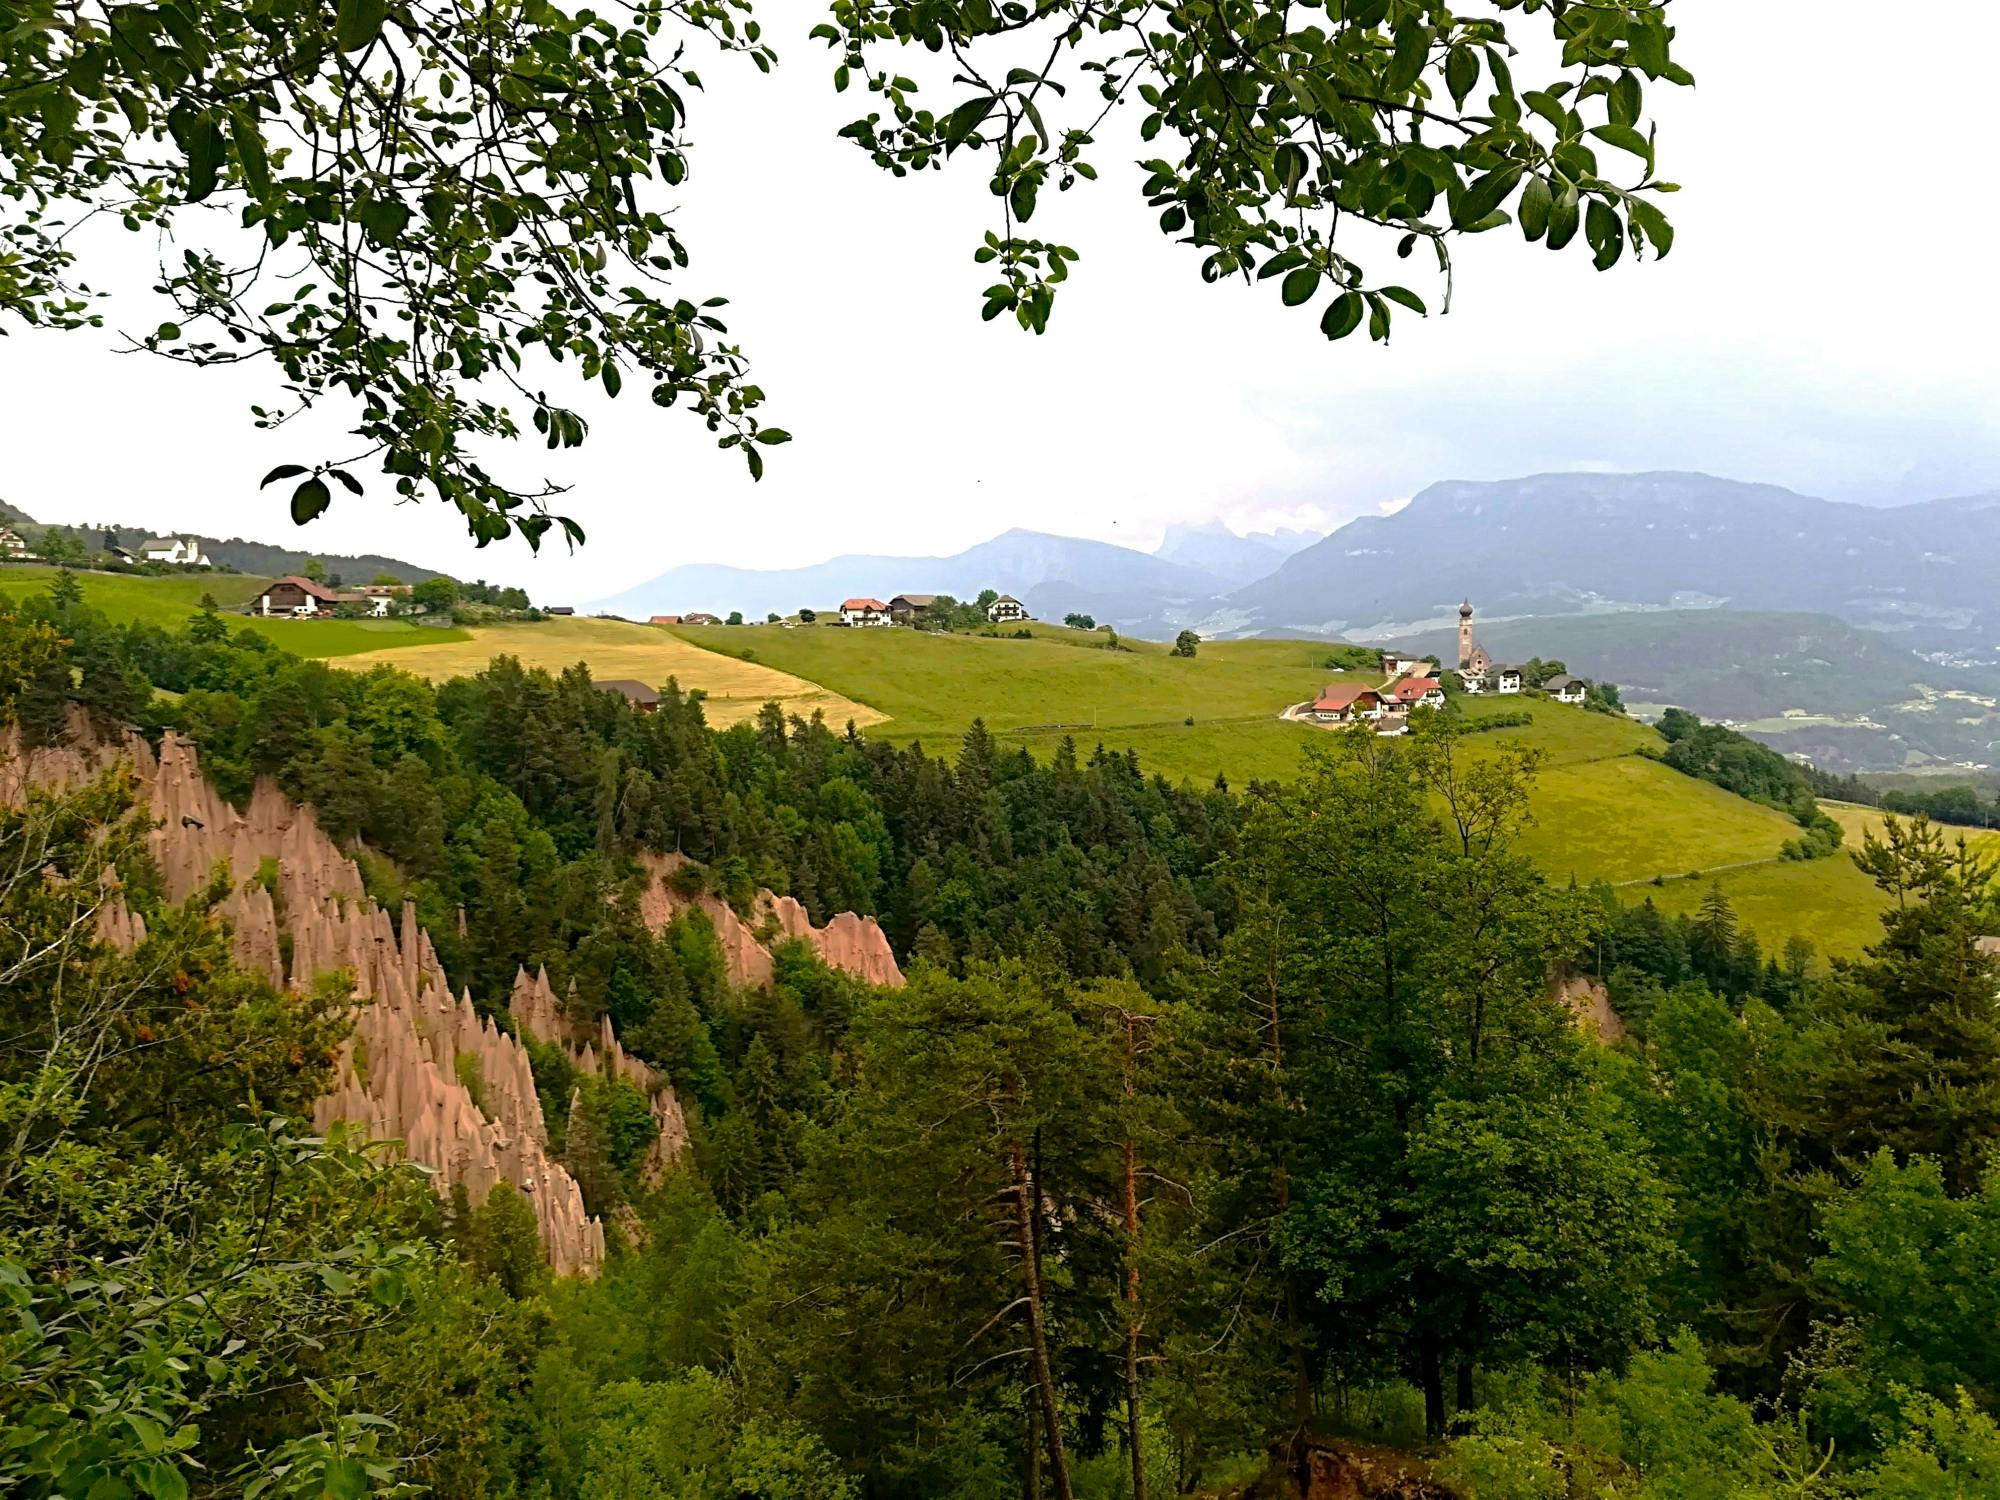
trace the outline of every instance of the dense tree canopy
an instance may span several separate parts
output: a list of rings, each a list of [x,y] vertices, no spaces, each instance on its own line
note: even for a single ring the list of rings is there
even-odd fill
[[[1801,943],[1768,952],[1717,888],[1685,917],[1613,890],[1552,887],[1518,851],[1535,759],[1437,716],[1399,741],[1335,735],[1289,785],[1198,790],[1145,779],[1130,756],[1060,745],[1037,763],[975,727],[947,757],[767,713],[720,732],[678,691],[647,716],[587,680],[505,662],[440,688],[391,670],[339,674],[204,613],[185,631],[110,626],[64,589],[0,610],[0,726],[39,746],[85,716],[191,731],[224,793],[271,775],[357,852],[371,894],[413,900],[449,973],[500,1026],[514,967],[546,963],[572,1006],[672,1079],[694,1139],[682,1169],[649,1183],[644,1099],[553,1047],[528,1047],[549,1140],[615,1242],[600,1281],[558,1281],[541,1264],[532,1209],[510,1188],[474,1203],[304,1124],[347,1022],[342,976],[290,997],[235,967],[205,891],[168,905],[119,777],[0,811],[0,1482],[27,1495],[434,1495],[952,1500],[1035,1493],[1088,1500],[1275,1486],[1313,1442],[1421,1445],[1466,1500],[1562,1495],[1577,1474],[1636,1500],[1917,1500],[1989,1493],[1999,1451],[1990,1325],[1999,1273],[2000,1028],[1994,868],[1926,823],[1892,823],[1856,855],[1889,909],[1864,957],[1829,965]],[[705,917],[650,930],[634,916],[637,853],[675,848],[701,861],[682,876],[744,909],[756,884],[881,917],[911,982],[877,989],[780,942],[770,986],[734,988]],[[126,953],[96,938],[111,864],[148,936]],[[1590,976],[1608,986],[1595,1037],[1567,1003]]]
[[[263,361],[276,393],[252,411],[262,427],[333,402],[352,413],[353,450],[280,466],[294,520],[310,521],[375,462],[399,494],[453,504],[479,541],[581,530],[546,509],[559,486],[525,486],[491,471],[477,453],[531,427],[553,449],[584,442],[586,421],[550,383],[563,363],[613,397],[629,382],[660,406],[682,405],[761,474],[763,448],[788,436],[758,418],[765,397],[716,313],[724,300],[674,226],[675,189],[687,178],[697,51],[744,88],[776,58],[746,0],[642,0],[613,14],[537,0],[467,10],[435,0],[172,0],[159,4],[0,3],[1,318],[67,329],[105,320],[91,271],[105,252],[74,232],[95,215],[157,237],[165,315],[136,337],[150,350],[193,365]],[[987,159],[1000,220],[976,254],[995,276],[983,309],[1041,331],[1078,251],[1028,232],[1039,204],[1126,149],[1105,121],[1122,104],[1141,115],[1143,194],[1165,233],[1200,249],[1203,278],[1277,278],[1286,305],[1314,305],[1326,335],[1388,337],[1394,307],[1425,311],[1424,296],[1363,266],[1358,229],[1433,253],[1449,305],[1452,238],[1517,221],[1528,238],[1559,250],[1581,235],[1598,267],[1672,244],[1646,111],[1648,86],[1692,82],[1672,57],[1666,0],[1483,0],[1461,14],[1431,0],[1371,0],[1297,12],[1272,0],[1158,6],[1150,0],[945,0],[908,6],[838,0],[817,32],[838,55],[834,86],[864,85],[880,106],[844,132],[899,176],[962,155]],[[921,52],[936,58],[932,94],[898,70]]]

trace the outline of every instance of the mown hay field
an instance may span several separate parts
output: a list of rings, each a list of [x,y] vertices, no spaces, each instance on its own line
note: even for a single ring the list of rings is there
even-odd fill
[[[819,711],[836,730],[878,723],[884,716],[867,704],[773,667],[704,650],[663,630],[617,620],[577,617],[474,627],[453,641],[399,647],[344,656],[334,664],[359,671],[383,663],[435,681],[478,673],[497,655],[510,654],[527,666],[558,672],[582,661],[595,679],[635,679],[657,688],[674,679],[683,690],[701,690],[707,695],[705,710],[709,722],[721,727],[753,717],[766,701],[778,701],[788,713],[807,717]]]

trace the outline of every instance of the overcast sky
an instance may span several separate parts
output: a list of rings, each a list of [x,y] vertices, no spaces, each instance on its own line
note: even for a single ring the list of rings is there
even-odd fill
[[[440,506],[389,506],[385,479],[301,532],[255,481],[273,463],[324,456],[250,427],[246,407],[265,392],[247,372],[193,372],[113,350],[112,334],[19,332],[0,341],[1,497],[44,520],[137,522],[344,552],[378,550],[465,575],[526,584],[541,601],[597,598],[686,561],[791,567],[845,551],[949,553],[1013,525],[1152,547],[1170,521],[1330,525],[1400,503],[1430,481],[1580,468],[1689,468],[1881,503],[2000,487],[2000,281],[1994,278],[1988,71],[2000,48],[2000,8],[1985,0],[1939,0],[1911,20],[1860,0],[1678,0],[1679,51],[1700,81],[1662,110],[1661,171],[1686,189],[1668,202],[1679,236],[1668,260],[1593,272],[1581,244],[1556,257],[1504,230],[1461,245],[1457,300],[1449,318],[1399,318],[1393,346],[1325,343],[1307,310],[1282,310],[1271,288],[1203,287],[1195,253],[1158,235],[1126,152],[1100,151],[1101,181],[1044,201],[1032,227],[1083,252],[1044,338],[977,320],[983,270],[969,259],[993,204],[976,169],[893,181],[833,132],[865,105],[832,92],[811,4],[763,8],[781,69],[708,67],[681,226],[695,258],[683,289],[733,299],[727,315],[769,397],[768,420],[795,433],[758,486],[686,416],[653,408],[635,386],[619,402],[579,402],[595,422],[586,448],[552,456],[536,445],[497,457],[512,478],[573,483],[562,505],[591,536],[576,556],[512,543],[476,552]],[[147,329],[163,315],[142,292],[112,306],[118,327]],[[123,236],[112,244],[141,288],[152,247]]]

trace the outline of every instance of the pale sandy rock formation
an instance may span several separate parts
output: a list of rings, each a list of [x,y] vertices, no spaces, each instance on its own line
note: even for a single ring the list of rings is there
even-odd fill
[[[747,924],[726,902],[707,889],[690,898],[674,890],[671,877],[691,862],[677,854],[643,856],[649,879],[641,900],[641,918],[657,932],[680,912],[690,908],[702,910],[714,927],[731,984],[755,989],[769,983],[773,973],[770,949],[758,936],[760,929],[808,942],[826,964],[878,985],[900,986],[905,981],[886,938],[874,918],[847,912],[836,914],[824,928],[814,928],[803,906],[791,897],[759,891],[754,907],[755,920]]]
[[[1607,988],[1601,981],[1587,975],[1571,973],[1556,976],[1553,981],[1554,994],[1572,1013],[1581,1029],[1607,1043],[1615,1042],[1627,1035],[1624,1023],[1612,1006]]]
[[[594,1275],[604,1258],[603,1226],[586,1214],[575,1179],[547,1154],[545,1128],[525,1048],[475,1012],[468,992],[454,1000],[435,950],[407,902],[399,925],[365,893],[359,869],[319,827],[310,809],[293,804],[269,782],[260,782],[241,815],[202,778],[193,746],[169,732],[157,756],[136,733],[113,746],[92,741],[79,721],[71,744],[24,753],[12,732],[0,744],[0,797],[17,798],[25,785],[68,786],[97,775],[122,759],[133,769],[155,824],[148,843],[170,898],[181,901],[226,869],[230,890],[220,909],[231,924],[237,958],[281,987],[305,988],[325,972],[351,970],[358,1007],[332,1092],[316,1104],[315,1125],[356,1124],[374,1138],[399,1140],[407,1158],[432,1170],[442,1192],[461,1185],[474,1206],[501,1180],[518,1186],[534,1206],[545,1254],[558,1273]],[[116,893],[100,908],[99,927],[108,940],[132,946],[143,938],[143,925]]]
[[[539,1042],[564,1048],[579,1071],[626,1079],[648,1099],[656,1132],[641,1171],[641,1182],[648,1188],[657,1187],[670,1167],[688,1151],[689,1136],[684,1114],[670,1082],[644,1061],[627,1053],[617,1038],[609,1015],[601,1016],[595,1029],[573,1020],[570,1009],[556,999],[543,967],[531,976],[519,969],[510,1000],[510,1013],[521,1031]]]

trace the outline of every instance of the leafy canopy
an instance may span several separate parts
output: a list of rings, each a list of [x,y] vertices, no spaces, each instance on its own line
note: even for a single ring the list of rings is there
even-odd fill
[[[669,212],[689,169],[690,43],[742,56],[763,72],[776,60],[745,0],[637,0],[608,14],[545,0],[263,0],[106,4],[0,0],[0,318],[60,329],[100,323],[99,293],[80,278],[78,226],[96,215],[157,236],[169,317],[134,342],[191,366],[263,361],[275,367],[279,398],[252,411],[262,428],[335,403],[353,411],[354,452],[273,469],[301,525],[362,486],[351,467],[375,459],[399,495],[451,503],[480,542],[582,530],[546,507],[562,487],[504,479],[477,455],[531,427],[552,450],[582,444],[588,423],[548,379],[563,364],[614,398],[631,379],[659,405],[687,407],[759,476],[764,448],[789,436],[758,421],[763,395],[715,311],[725,299],[680,290],[692,257]],[[1665,0],[1490,0],[1461,14],[1433,0],[1348,0],[1296,10],[1267,0],[917,0],[836,0],[816,34],[837,53],[836,88],[862,81],[882,105],[843,132],[897,176],[963,153],[987,159],[1000,219],[975,256],[997,272],[983,309],[1041,332],[1077,250],[1028,235],[1043,190],[1094,177],[1104,121],[1122,103],[1144,110],[1137,133],[1163,153],[1140,164],[1164,233],[1203,250],[1202,277],[1277,279],[1286,305],[1315,305],[1327,336],[1388,337],[1393,307],[1427,310],[1417,291],[1364,272],[1353,230],[1390,230],[1402,257],[1428,244],[1450,294],[1450,239],[1517,220],[1528,238],[1560,250],[1581,233],[1597,266],[1672,243],[1644,113],[1646,84],[1693,81],[1671,58]],[[1515,81],[1508,11],[1545,22],[1559,50],[1538,87]],[[934,55],[953,92],[931,109],[884,54],[916,46]]]

